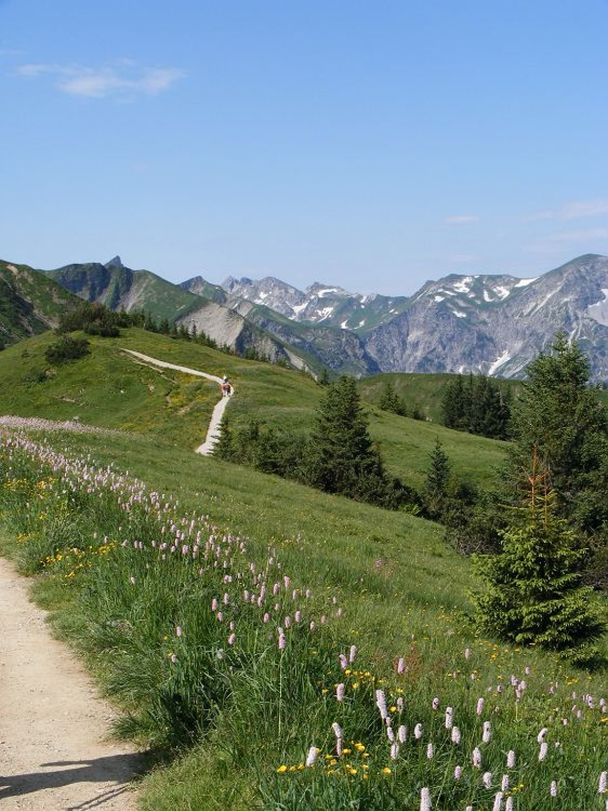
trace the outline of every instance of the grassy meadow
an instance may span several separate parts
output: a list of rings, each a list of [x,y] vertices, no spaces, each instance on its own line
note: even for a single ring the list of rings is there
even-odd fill
[[[121,348],[133,349],[162,360],[219,375],[228,374],[238,392],[227,413],[234,426],[253,419],[291,431],[307,431],[313,426],[315,412],[324,391],[307,375],[265,363],[244,360],[207,347],[132,328],[121,331],[119,338],[90,337],[92,353],[75,364],[65,364],[50,370],[43,353],[54,338],[48,333],[18,344],[0,353],[0,413],[63,420],[77,417],[84,423],[161,437],[182,448],[194,448],[202,441],[217,394],[217,387],[212,383],[176,372],[143,366],[121,352]],[[456,474],[479,485],[491,483],[495,469],[504,457],[505,443],[480,437],[472,437],[437,424],[400,417],[370,406],[370,432],[379,445],[390,472],[415,487],[421,487],[429,461],[428,457],[438,437],[452,462]]]
[[[43,383],[24,382],[24,376],[42,367],[46,335],[0,353],[0,412],[80,421],[122,430],[120,434],[0,431],[0,548],[34,579],[34,596],[51,611],[54,629],[78,649],[105,690],[122,709],[117,731],[157,750],[163,757],[141,784],[141,811],[253,809],[268,811],[425,810],[606,810],[600,775],[608,768],[607,672],[578,672],[551,655],[481,639],[472,617],[469,592],[477,587],[469,562],[445,545],[442,527],[402,512],[386,511],[193,453],[218,392],[209,383],[191,391],[192,377],[163,374],[125,359],[120,346],[232,378],[238,392],[228,408],[236,420],[258,415],[294,428],[309,425],[322,390],[304,375],[136,330],[128,330],[118,339],[92,339],[93,355],[64,367]],[[483,481],[503,454],[503,444],[379,412],[370,408],[371,427],[393,470],[420,477],[437,434],[455,463]],[[194,391],[197,411],[181,400]],[[117,393],[112,387],[116,374],[124,381]],[[65,397],[80,396],[78,410]]]

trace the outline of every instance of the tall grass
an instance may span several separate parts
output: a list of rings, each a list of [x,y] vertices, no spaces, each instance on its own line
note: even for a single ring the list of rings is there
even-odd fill
[[[498,809],[605,809],[607,799],[601,773],[608,768],[608,711],[597,676],[594,681],[532,651],[513,656],[503,647],[478,639],[465,649],[449,615],[437,614],[437,625],[424,634],[400,617],[400,654],[394,658],[380,647],[356,651],[357,577],[344,599],[330,590],[319,591],[290,572],[276,544],[254,549],[245,538],[215,528],[201,507],[193,511],[112,468],[96,466],[90,458],[73,456],[17,432],[5,431],[0,452],[0,509],[3,522],[16,539],[13,552],[24,572],[40,572],[71,596],[63,627],[93,664],[105,687],[123,709],[119,730],[173,753],[199,752],[223,784],[214,799],[204,786],[209,777],[195,771],[142,802],[144,808],[218,808],[223,807],[277,809]],[[391,603],[391,588],[381,598]]]

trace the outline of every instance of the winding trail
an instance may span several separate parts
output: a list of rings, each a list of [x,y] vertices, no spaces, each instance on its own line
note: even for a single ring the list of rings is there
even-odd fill
[[[196,452],[203,455],[210,455],[219,439],[221,431],[221,424],[225,410],[230,399],[230,396],[222,396],[213,409],[212,415],[204,442],[196,448]],[[147,364],[161,368],[172,369],[183,373],[205,378],[215,382],[219,385],[223,383],[222,378],[217,376],[187,367],[162,361],[152,357],[136,351],[122,348],[122,351]]]
[[[25,579],[20,577],[9,562],[0,557],[0,808],[23,811],[132,811],[136,806],[131,780],[143,769],[143,757],[128,745],[106,740],[114,712],[111,707],[97,696],[92,681],[76,658],[65,645],[53,638],[46,623],[46,613],[29,601]],[[196,450],[199,454],[210,455],[219,439],[222,417],[231,397],[223,396],[214,407],[205,440]],[[214,375],[156,359],[133,350],[122,349],[142,363],[205,378],[221,385],[222,379]],[[70,423],[61,423],[61,429],[72,428]],[[74,424],[74,430],[89,430],[85,427]]]
[[[142,767],[142,758],[128,744],[106,741],[113,713],[109,705],[97,697],[92,681],[67,647],[53,638],[45,621],[46,613],[29,602],[25,581],[6,560],[0,559],[0,785],[0,807],[7,810],[34,811],[129,811],[135,808],[135,799],[129,782]]]

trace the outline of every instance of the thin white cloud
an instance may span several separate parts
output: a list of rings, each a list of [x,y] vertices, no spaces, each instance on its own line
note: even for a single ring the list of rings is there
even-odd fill
[[[584,242],[592,240],[604,239],[608,239],[608,227],[593,228],[576,230],[558,233],[545,238],[550,242],[556,243],[573,242]]]
[[[98,68],[93,68],[74,65],[43,64],[33,63],[21,65],[16,69],[19,76],[29,77],[52,76],[56,82],[55,86],[59,91],[71,95],[93,98],[121,97],[126,98],[142,95],[154,96],[170,88],[174,83],[185,75],[182,70],[170,67],[156,68],[139,68],[130,60],[122,60],[115,65]]]
[[[567,221],[586,218],[591,218],[606,215],[608,214],[608,199],[597,199],[586,201],[574,201],[566,204],[556,209],[550,209],[534,213],[528,219],[529,221],[548,220]]]
[[[445,218],[445,224],[456,225],[460,225],[473,223],[479,221],[479,217],[476,215],[453,215]]]
[[[608,227],[591,228],[575,230],[562,232],[549,235],[527,247],[528,252],[542,254],[552,255],[563,250],[563,246],[571,244],[578,245],[580,250],[584,252],[590,252],[593,248],[597,246],[598,241],[608,241]]]

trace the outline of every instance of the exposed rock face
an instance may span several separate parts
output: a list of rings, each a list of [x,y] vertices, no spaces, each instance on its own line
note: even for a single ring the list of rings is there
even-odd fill
[[[411,300],[406,312],[371,332],[366,339],[366,347],[384,371],[438,371],[477,372],[508,377],[522,376],[526,366],[538,353],[549,346],[558,330],[563,330],[580,342],[590,359],[594,380],[607,380],[608,374],[608,257],[585,255],[535,279],[519,280],[512,277],[451,277],[425,285]]]
[[[336,372],[358,376],[373,374],[380,371],[378,364],[366,351],[363,340],[353,332],[318,323],[314,324],[296,323],[286,318],[281,318],[269,308],[242,301],[236,308],[245,316],[249,322],[254,323],[265,331],[279,338],[286,346],[290,346],[302,356],[310,358],[313,365],[321,364]]]
[[[406,297],[388,297],[375,294],[369,295],[353,294],[339,287],[316,282],[302,291],[273,277],[254,280],[244,277],[240,279],[229,277],[220,285],[228,295],[227,302],[229,306],[237,306],[240,301],[245,300],[264,306],[294,321],[338,327],[362,333],[400,313],[408,301]]]
[[[184,324],[189,331],[194,325],[198,332],[203,332],[217,342],[218,346],[226,346],[239,354],[246,354],[248,350],[253,350],[258,354],[267,358],[274,362],[282,361],[300,368],[307,368],[306,364],[302,358],[297,357],[296,352],[290,352],[278,341],[273,339],[271,335],[256,327],[241,315],[235,311],[211,301],[201,299],[201,304],[197,309],[178,319],[178,324]]]

